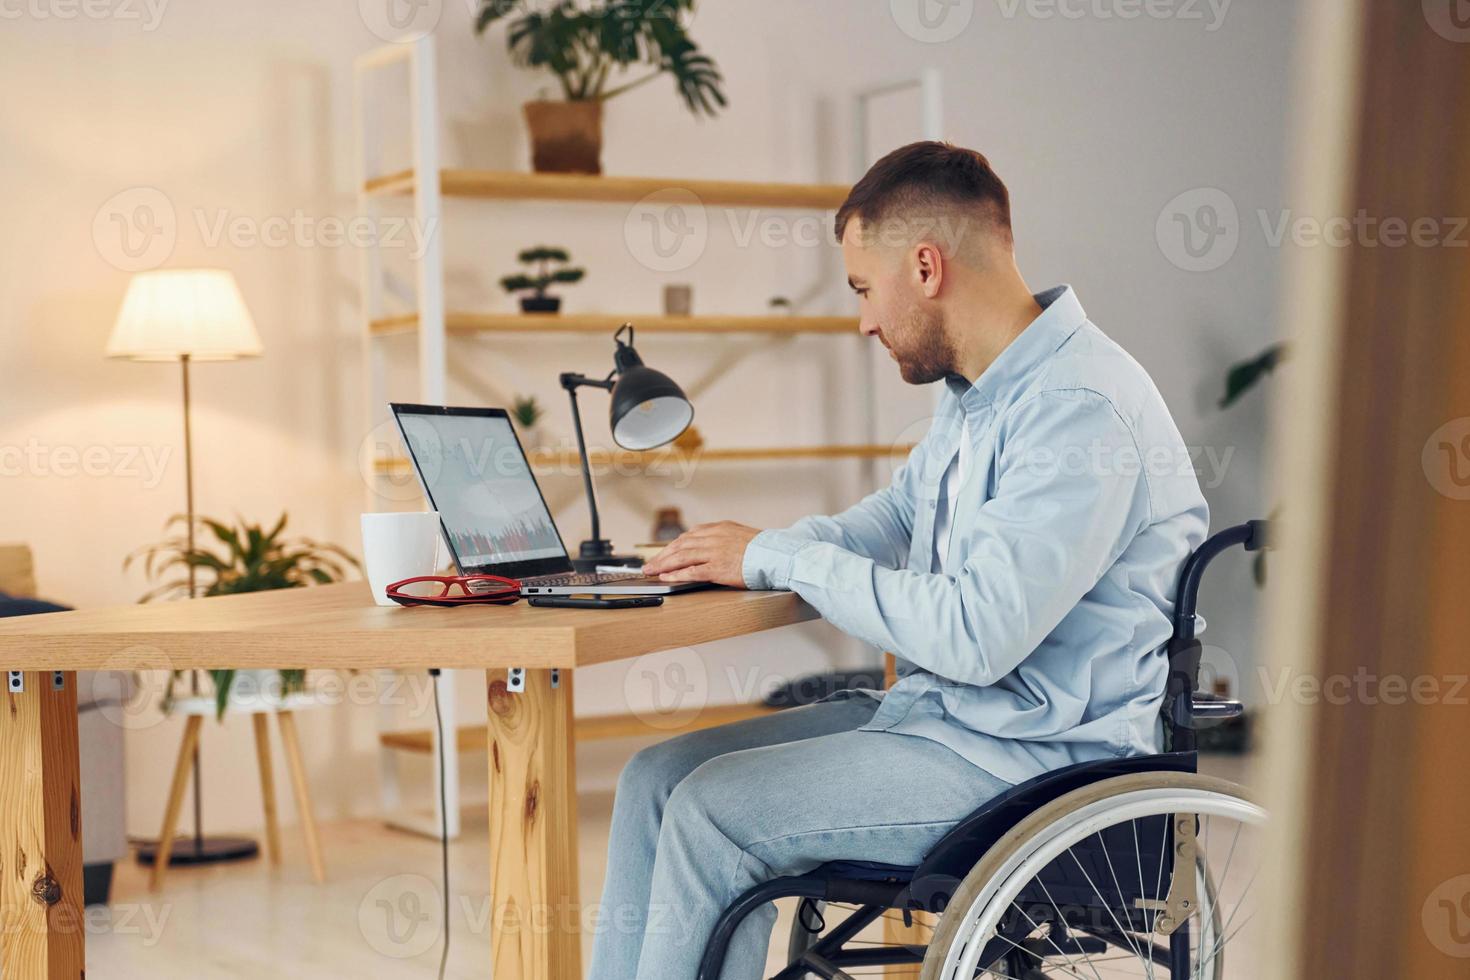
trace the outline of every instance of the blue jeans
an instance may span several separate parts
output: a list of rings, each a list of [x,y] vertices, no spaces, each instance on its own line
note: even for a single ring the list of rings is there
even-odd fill
[[[637,753],[620,775],[612,820],[606,881],[598,918],[589,980],[693,980],[718,916],[746,889],[772,878],[803,873],[827,861],[846,859],[915,866],[955,823],[1009,786],[939,743],[911,735],[857,730],[873,716],[878,703],[866,695],[840,694],[832,700],[669,739]],[[757,980],[762,975],[776,912],[770,904],[747,917],[730,945],[721,980]]]

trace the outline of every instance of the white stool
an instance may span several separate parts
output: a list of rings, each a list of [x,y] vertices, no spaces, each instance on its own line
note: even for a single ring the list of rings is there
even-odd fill
[[[307,785],[294,716],[296,710],[321,704],[311,691],[278,696],[259,692],[230,697],[228,712],[252,715],[266,826],[266,848],[268,858],[273,865],[280,865],[279,833],[268,732],[267,714],[276,714],[305,840],[308,859],[314,880],[320,884],[325,877],[318,833]],[[206,696],[181,698],[173,702],[171,713],[186,716],[184,733],[172,781],[150,882],[150,891],[160,890],[167,869],[194,754],[205,717],[216,715],[216,699]]]

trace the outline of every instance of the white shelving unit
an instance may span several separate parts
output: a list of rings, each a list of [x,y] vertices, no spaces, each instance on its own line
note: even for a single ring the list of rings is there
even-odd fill
[[[443,169],[440,161],[435,50],[432,37],[386,46],[360,57],[355,64],[355,106],[359,214],[370,215],[379,199],[412,195],[413,219],[419,228],[433,230],[414,269],[413,313],[386,311],[382,256],[374,249],[362,249],[362,333],[367,432],[388,422],[385,362],[380,339],[411,332],[417,340],[417,401],[443,405],[447,396],[447,343],[454,334],[610,332],[621,322],[631,319],[642,330],[703,334],[745,333],[778,343],[796,333],[847,335],[859,344],[863,390],[873,391],[873,360],[869,346],[856,336],[856,319],[840,317],[760,316],[561,315],[556,317],[446,311],[442,220],[445,198],[603,202],[636,202],[655,190],[683,187],[706,203],[738,207],[836,210],[847,193],[848,185],[542,174]],[[369,88],[376,75],[407,67],[412,169],[384,172],[378,153],[381,143]],[[710,448],[707,458],[776,463],[795,458],[860,459],[864,486],[873,486],[876,460],[895,452],[878,445],[876,409],[868,398],[861,444],[846,446]],[[433,814],[404,809],[398,771],[399,753],[433,751],[433,739],[420,732],[393,732],[384,727],[380,767],[384,811],[391,825],[437,837],[439,828],[437,767]],[[865,171],[868,119],[873,99],[914,87],[922,98],[924,134],[933,139],[940,131],[939,74],[929,70],[921,77],[858,92],[854,98],[857,139],[856,174]],[[447,822],[451,838],[460,832],[458,766],[461,743],[474,748],[473,732],[460,733],[454,718],[455,672],[446,670],[437,682],[446,733],[457,733],[445,739]],[[369,469],[384,478],[403,471],[403,459],[376,459]],[[627,733],[616,718],[588,728]],[[725,372],[717,370],[699,382],[706,388]],[[379,496],[369,492],[369,508],[379,506]],[[392,721],[392,711],[384,708],[384,726]]]

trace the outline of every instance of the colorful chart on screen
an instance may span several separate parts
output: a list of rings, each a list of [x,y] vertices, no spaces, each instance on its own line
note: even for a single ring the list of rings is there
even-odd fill
[[[469,416],[405,415],[401,420],[409,446],[443,522],[457,558],[463,567],[560,557],[566,552],[507,419]]]

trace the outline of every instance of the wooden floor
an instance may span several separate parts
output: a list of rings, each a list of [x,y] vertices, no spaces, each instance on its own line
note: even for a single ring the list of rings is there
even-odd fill
[[[172,870],[161,895],[149,896],[146,870],[130,861],[118,866],[111,910],[89,909],[87,928],[87,973],[99,980],[207,980],[211,978],[434,978],[437,970],[439,850],[435,841],[387,829],[374,820],[323,824],[328,881],[313,885],[296,833],[283,833],[284,864],[274,869],[263,860],[199,869]],[[452,940],[447,977],[483,979],[489,975],[488,860],[484,812],[466,811],[463,837],[451,846]],[[584,900],[595,901],[604,875],[611,796],[583,795],[579,826],[582,844],[581,887]],[[769,972],[778,970],[792,909],[783,906],[776,929]],[[1240,781],[1243,768],[1238,760],[1207,757],[1207,771]],[[1230,965],[1229,976],[1247,976],[1239,959]],[[584,964],[590,961],[591,935],[584,933]]]
[[[441,914],[437,902],[440,861],[437,842],[385,828],[374,820],[322,824],[328,881],[322,886],[312,884],[297,834],[283,832],[284,861],[278,870],[261,860],[204,869],[174,868],[160,896],[149,895],[146,870],[130,860],[117,867],[111,912],[91,908],[87,940],[87,975],[106,980],[204,980],[208,978],[434,978],[441,950],[436,938]],[[488,899],[489,865],[485,813],[466,810],[463,837],[451,845],[452,933],[448,977],[484,980],[489,974]],[[605,869],[611,795],[583,795],[580,812],[582,895],[591,902],[599,895]],[[787,934],[790,910],[783,908],[777,935]],[[584,964],[590,963],[591,935],[584,934]]]

